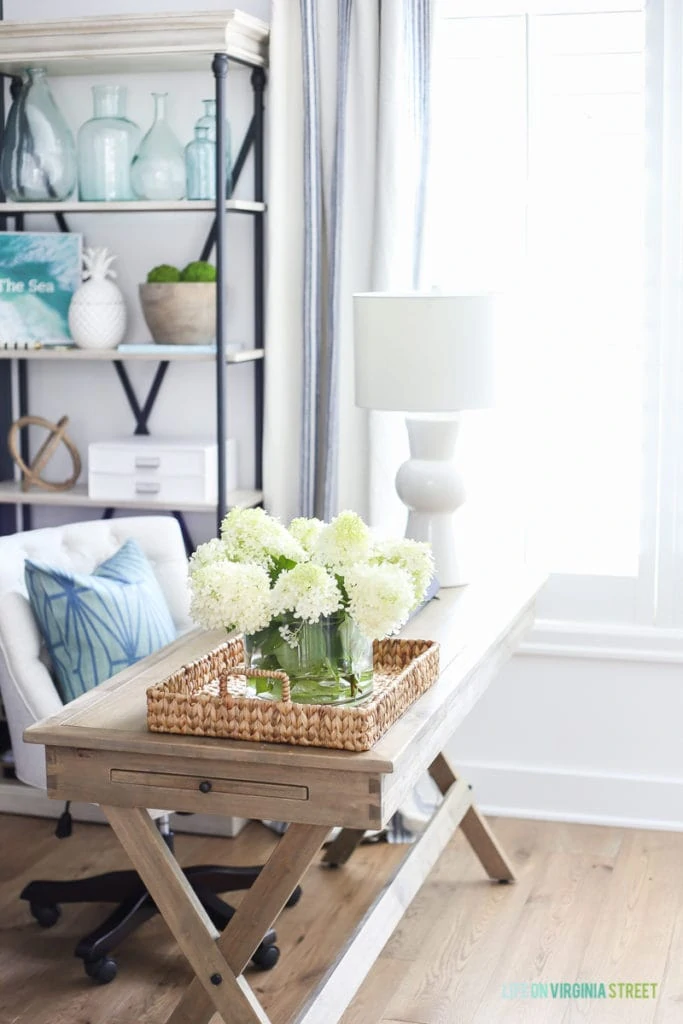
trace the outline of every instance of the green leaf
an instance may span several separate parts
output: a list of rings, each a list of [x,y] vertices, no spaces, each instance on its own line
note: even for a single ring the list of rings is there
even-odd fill
[[[297,564],[297,562],[283,555],[279,555],[272,563],[271,574],[274,580],[283,572],[293,569]]]
[[[257,695],[273,691],[274,679],[257,677],[254,681],[255,687],[255,691]]]
[[[282,638],[279,632],[279,626],[272,622],[271,625],[250,636],[249,641],[249,648],[260,652],[262,656],[274,655],[279,647],[283,642]]]

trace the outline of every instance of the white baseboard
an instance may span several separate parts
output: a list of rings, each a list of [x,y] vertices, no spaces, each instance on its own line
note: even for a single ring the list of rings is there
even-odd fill
[[[45,817],[55,819],[59,817],[64,809],[64,803],[50,799],[41,791],[18,781],[0,780],[0,813]],[[247,823],[246,819],[234,817],[225,817],[202,814],[194,814],[189,816],[173,814],[171,819],[174,832],[227,837],[231,838],[238,835]],[[106,819],[97,805],[73,802],[70,809],[74,821],[82,821],[106,824]]]
[[[683,779],[622,773],[592,773],[549,766],[545,767],[456,761],[457,767],[474,789],[474,798],[481,810],[488,815],[670,831],[683,831]]]

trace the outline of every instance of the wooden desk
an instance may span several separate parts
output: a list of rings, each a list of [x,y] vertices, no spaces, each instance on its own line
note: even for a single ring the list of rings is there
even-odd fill
[[[513,870],[474,803],[468,783],[458,778],[442,749],[531,625],[536,594],[544,580],[539,573],[523,572],[457,590],[444,591],[410,623],[403,635],[436,639],[441,645],[441,678],[385,735],[371,751],[360,753],[147,733],[145,688],[222,642],[223,634],[193,632],[68,705],[62,712],[26,730],[26,741],[45,744],[50,797],[99,802],[196,975],[166,1024],[207,1024],[216,1010],[227,1024],[270,1024],[242,973],[333,826],[344,826],[339,838],[327,849],[324,861],[341,864],[350,856],[366,830],[383,828],[422,773],[429,770],[445,797],[428,827],[360,922],[353,937],[294,1019],[297,1024],[336,1024],[456,828],[461,827],[490,878],[513,882]],[[293,822],[222,935],[216,931],[146,811],[147,806]],[[287,965],[280,965],[285,985]]]

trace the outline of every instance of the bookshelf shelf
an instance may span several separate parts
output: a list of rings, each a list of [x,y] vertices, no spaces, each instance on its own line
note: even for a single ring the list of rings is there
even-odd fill
[[[0,485],[0,504],[55,506],[79,508],[88,507],[102,510],[105,506],[102,501],[90,498],[85,484],[78,484],[72,490],[61,492],[52,492],[35,489],[23,491],[19,482],[13,481],[2,481]],[[199,512],[210,512],[216,510],[216,504],[207,502],[181,503],[175,502],[171,504],[160,502],[151,502],[147,500],[123,501],[117,502],[117,509],[140,509],[166,511]],[[252,489],[239,489],[228,493],[228,507],[252,507],[258,505],[263,499],[262,491]]]
[[[0,71],[12,75],[20,74],[26,67],[45,66],[51,75],[105,74],[129,72],[205,70],[216,52],[225,53],[231,61],[251,67],[266,67],[268,59],[269,26],[262,21],[238,10],[187,14],[139,15],[129,14],[38,22],[4,22],[0,34]]]
[[[0,360],[63,361],[70,362],[83,361],[106,362],[213,362],[216,358],[216,349],[212,346],[170,346],[150,344],[151,345],[123,345],[113,350],[91,350],[75,348],[45,347],[38,349],[4,348],[0,347]],[[238,364],[259,361],[264,358],[264,348],[227,351],[225,357],[226,364]]]
[[[215,212],[215,203],[211,200],[187,200],[171,201],[149,200],[136,200],[113,202],[101,202],[74,200],[67,200],[56,202],[0,202],[0,213],[9,216],[37,214],[84,214],[88,213],[107,214],[164,213],[184,213]],[[230,200],[225,201],[225,209],[227,213],[260,214],[266,211],[266,203],[247,200]]]

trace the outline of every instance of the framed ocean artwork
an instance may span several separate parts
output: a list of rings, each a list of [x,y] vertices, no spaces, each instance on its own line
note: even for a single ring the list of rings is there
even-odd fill
[[[68,311],[72,295],[81,283],[81,257],[82,235],[69,233],[0,232],[0,347],[19,347],[69,343]]]

